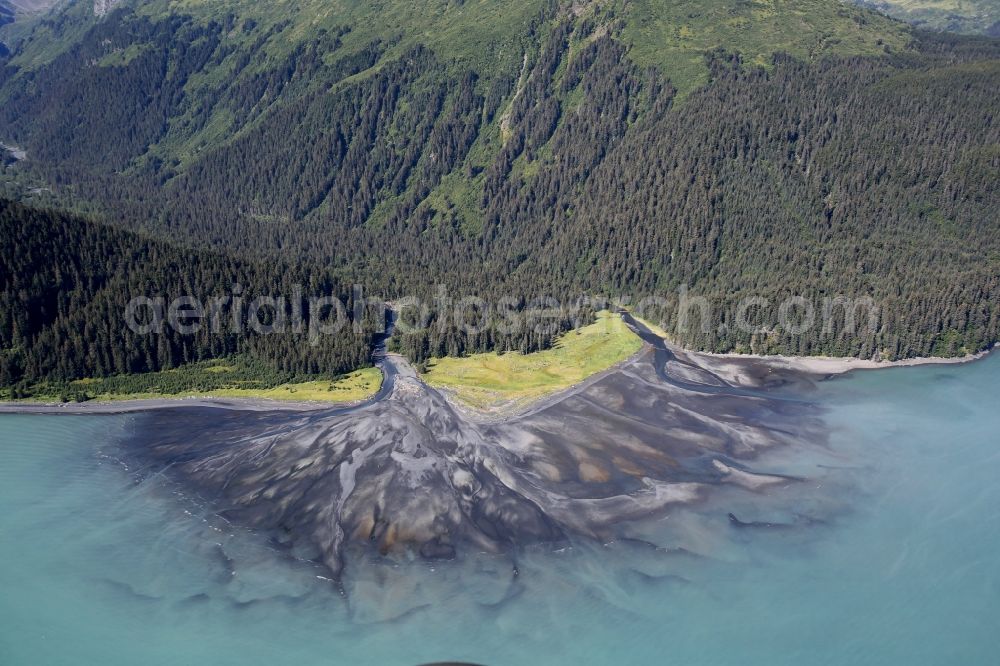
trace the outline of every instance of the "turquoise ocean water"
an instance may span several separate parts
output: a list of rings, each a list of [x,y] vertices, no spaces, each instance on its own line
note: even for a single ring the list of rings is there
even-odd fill
[[[795,474],[805,481],[762,493],[723,489],[712,500],[634,529],[634,540],[533,550],[519,555],[516,575],[507,559],[483,556],[432,566],[420,562],[355,564],[343,596],[318,568],[277,556],[264,539],[226,524],[163,478],[141,478],[109,456],[119,438],[137,428],[139,416],[0,416],[0,664],[349,664],[389,666],[453,660],[496,666],[530,664],[796,664],[997,664],[1000,658],[1000,354],[979,363],[858,373],[822,384],[817,396],[833,434],[830,441],[767,454],[755,469]],[[731,512],[757,527],[736,528],[726,516]]]

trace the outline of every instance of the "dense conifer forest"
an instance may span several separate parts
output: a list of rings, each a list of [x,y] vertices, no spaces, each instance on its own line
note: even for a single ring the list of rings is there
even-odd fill
[[[547,346],[555,333],[590,320],[596,306],[582,297],[706,297],[713,307],[710,325],[683,326],[670,306],[656,316],[681,343],[698,349],[896,358],[976,352],[1000,338],[1000,40],[914,32],[864,11],[822,1],[809,4],[825,20],[823,36],[805,33],[761,51],[766,35],[755,22],[729,44],[679,59],[670,39],[638,43],[634,13],[638,3],[511,3],[509,24],[489,24],[478,44],[466,33],[435,43],[432,31],[372,30],[350,16],[304,31],[300,22],[241,11],[215,14],[141,11],[125,6],[97,20],[59,13],[0,62],[0,140],[26,149],[29,158],[3,168],[6,195],[87,215],[90,220],[4,203],[3,383],[154,370],[225,354],[248,353],[281,373],[335,373],[366,363],[371,331],[314,348],[284,340],[215,337],[131,339],[119,332],[119,305],[146,286],[211,293],[239,282],[265,294],[307,283],[348,300],[353,283],[388,301],[416,295],[429,309],[418,316],[433,324],[395,337],[394,347],[417,359],[491,349],[529,351]],[[552,296],[566,305],[549,326],[464,333],[433,303],[440,284],[453,295],[512,301],[517,312]],[[840,297],[877,303],[875,325],[849,332],[845,316],[797,332],[773,325],[778,304],[792,295],[816,304]],[[755,332],[733,325],[733,314],[747,297],[762,299]]]
[[[0,379],[5,385],[170,369],[205,359],[246,353],[276,384],[293,377],[323,373],[332,376],[370,363],[370,338],[378,322],[363,312],[356,330],[351,321],[334,334],[308,339],[309,334],[264,335],[245,325],[233,326],[234,303],[230,300],[219,311],[219,324],[213,328],[205,317],[201,330],[187,334],[164,321],[156,327],[152,305],[138,308],[131,320],[144,327],[133,331],[127,325],[126,308],[134,297],[165,298],[161,321],[170,315],[164,310],[179,296],[193,296],[207,306],[212,298],[241,294],[245,309],[257,296],[294,293],[296,285],[343,300],[348,318],[354,313],[353,292],[326,276],[282,264],[242,261],[217,252],[179,251],[170,245],[61,214],[31,209],[0,199],[0,242],[2,246],[2,291],[5,307],[0,315],[0,346],[3,350]],[[264,324],[274,324],[277,308],[264,308],[256,319]]]
[[[36,382],[64,384],[77,379],[176,369],[203,360],[240,356],[240,367],[268,386],[317,377],[330,378],[371,364],[373,337],[384,331],[386,310],[383,298],[365,293],[361,286],[344,283],[316,264],[240,260],[220,251],[194,251],[57,212],[35,209],[0,198],[0,288],[5,306],[0,313],[0,385],[17,387],[23,392]],[[504,334],[489,330],[478,336],[460,335],[454,324],[435,320],[432,300],[427,322],[420,324],[420,310],[402,310],[415,332],[400,336],[399,347],[419,360],[434,355],[457,355],[499,347],[533,352],[550,344],[553,337],[573,325],[577,319],[557,319],[549,332],[539,333],[533,327]],[[589,321],[589,310],[582,308],[574,316]],[[197,299],[197,304],[177,300],[186,297]]]

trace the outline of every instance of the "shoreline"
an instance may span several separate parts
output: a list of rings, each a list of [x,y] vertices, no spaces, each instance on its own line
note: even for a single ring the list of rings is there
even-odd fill
[[[861,359],[853,357],[762,355],[731,353],[717,353],[687,350],[668,341],[667,345],[676,352],[717,361],[736,360],[759,361],[775,367],[794,370],[811,374],[826,375],[840,375],[859,370],[874,370],[932,365],[952,365],[970,363],[986,357],[994,350],[995,346],[977,353],[959,357],[918,357],[889,361]]]
[[[98,414],[121,414],[184,407],[205,407],[241,411],[277,411],[304,412],[351,407],[364,401],[344,402],[295,401],[276,400],[263,398],[232,398],[188,396],[172,398],[143,398],[108,401],[94,401],[78,403],[40,402],[25,401],[17,402],[0,402],[0,414],[56,414],[75,415]]]
[[[863,359],[855,357],[813,356],[791,356],[779,354],[768,355],[736,353],[732,352],[722,353],[695,350],[684,347],[666,335],[662,328],[632,315],[638,321],[645,325],[652,334],[662,339],[666,347],[675,354],[682,354],[689,357],[700,357],[709,361],[742,360],[764,362],[774,367],[821,375],[839,375],[858,370],[872,370],[929,365],[948,365],[969,363],[984,358],[997,348],[998,343],[991,343],[988,348],[977,353],[959,357],[916,357],[890,361]]]
[[[0,402],[0,414],[62,414],[66,415],[121,414],[185,407],[204,407],[238,411],[267,411],[308,412],[348,408],[360,405],[367,400],[344,402],[292,401],[258,398],[186,396],[170,398],[143,398],[71,403],[21,401]],[[838,376],[861,370],[875,370],[932,365],[954,365],[974,362],[988,356],[996,347],[962,357],[921,357],[889,361],[879,361],[849,357],[765,355],[730,353],[717,353],[688,350],[664,338],[664,343],[671,352],[692,360],[702,359],[704,366],[715,366],[730,361],[756,361],[772,367],[826,377]],[[529,414],[593,383],[637,358],[645,349],[645,344],[643,349],[610,367],[586,378],[575,384],[521,404],[505,405],[495,409],[483,409],[464,403],[445,387],[435,387],[452,405],[474,421],[485,424],[496,424]],[[738,374],[722,372],[737,385],[742,383]],[[713,367],[718,372],[723,368]]]

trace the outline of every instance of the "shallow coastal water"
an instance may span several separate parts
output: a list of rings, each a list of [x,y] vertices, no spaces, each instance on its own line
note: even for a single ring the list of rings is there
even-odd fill
[[[803,477],[809,481],[755,493],[726,487],[704,502],[631,529],[631,538],[604,545],[579,542],[555,550],[540,546],[519,554],[515,571],[508,559],[493,556],[467,557],[456,563],[354,564],[343,595],[319,567],[280,556],[263,538],[223,522],[164,477],[139,478],[113,459],[101,457],[134,428],[140,416],[0,416],[0,664],[324,663],[389,665],[458,660],[492,665],[646,663],[725,664],[994,664],[1000,609],[1000,355],[976,363],[864,372],[826,382],[809,398],[819,403],[831,434],[828,442],[776,449],[755,462],[754,469]]]

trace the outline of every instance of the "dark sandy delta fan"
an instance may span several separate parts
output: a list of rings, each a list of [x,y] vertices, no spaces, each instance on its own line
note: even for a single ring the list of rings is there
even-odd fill
[[[793,479],[749,471],[755,456],[766,447],[824,440],[816,406],[808,401],[811,378],[788,372],[776,373],[758,363],[739,360],[745,385],[735,385],[701,365],[671,353],[660,340],[629,318],[650,345],[628,363],[507,421],[479,423],[456,409],[437,391],[424,384],[401,357],[390,355],[381,362],[387,378],[380,394],[363,405],[304,414],[238,412],[209,408],[158,411],[141,416],[122,455],[148,473],[162,473],[205,499],[229,521],[261,531],[286,547],[295,558],[320,561],[334,578],[341,578],[351,556],[454,558],[465,552],[516,553],[520,546],[578,538],[612,541],[629,522],[667,513],[673,505],[700,500],[715,484],[732,483],[752,490],[766,485],[792,483]]]

